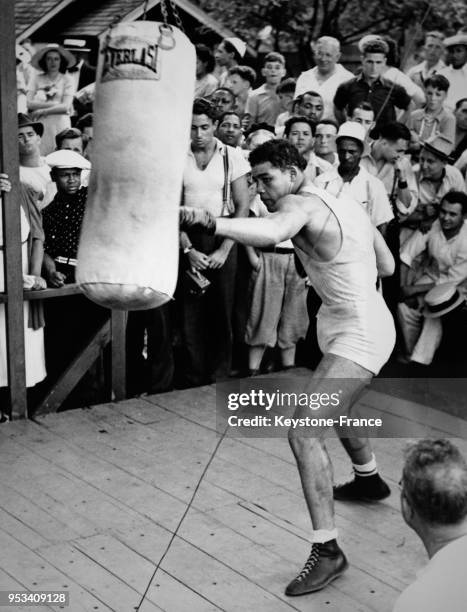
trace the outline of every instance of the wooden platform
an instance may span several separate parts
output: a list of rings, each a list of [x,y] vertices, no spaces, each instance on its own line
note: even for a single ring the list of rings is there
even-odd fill
[[[154,570],[183,513],[200,476],[219,438],[216,433],[215,400],[215,386],[164,394],[46,416],[34,421],[19,421],[0,426],[0,590],[69,590],[71,612],[129,612],[136,609]],[[204,612],[222,610],[229,612],[280,612],[290,610],[313,612],[389,612],[400,590],[410,583],[426,559],[421,544],[400,518],[398,488],[404,439],[378,439],[373,442],[380,466],[394,491],[388,500],[374,505],[336,503],[340,541],[352,564],[348,572],[321,593],[290,599],[283,594],[286,583],[299,571],[309,554],[310,526],[295,465],[286,439],[226,438],[223,442],[168,553],[156,575],[140,612]],[[426,408],[372,391],[361,402],[398,415],[410,414],[412,419],[426,419]],[[466,424],[453,416],[430,412],[434,436],[457,437]],[[348,479],[351,466],[337,440],[328,441],[337,480]],[[42,607],[11,610],[60,609]],[[457,441],[466,450],[466,441]]]

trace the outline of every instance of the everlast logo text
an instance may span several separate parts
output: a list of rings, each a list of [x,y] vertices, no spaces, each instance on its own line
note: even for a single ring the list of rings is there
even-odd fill
[[[104,50],[105,55],[102,81],[117,79],[156,79],[160,78],[159,71],[159,47],[155,44],[150,44],[140,40],[135,41],[128,38],[120,38],[112,41],[117,44],[119,43],[123,46],[109,46]]]

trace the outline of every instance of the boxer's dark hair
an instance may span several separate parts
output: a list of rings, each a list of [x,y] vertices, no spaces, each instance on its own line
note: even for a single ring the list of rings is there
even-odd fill
[[[379,136],[391,142],[395,142],[400,139],[410,142],[411,138],[410,130],[403,124],[397,121],[393,121],[385,124],[378,128]]]
[[[281,170],[285,170],[291,166],[295,166],[303,171],[307,165],[307,160],[298,152],[297,148],[286,140],[282,139],[278,140],[270,140],[260,145],[250,153],[249,160],[251,167],[256,166],[260,164],[269,162],[272,166]]]

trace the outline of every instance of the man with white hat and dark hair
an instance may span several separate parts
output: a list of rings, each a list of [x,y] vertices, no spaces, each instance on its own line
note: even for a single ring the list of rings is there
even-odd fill
[[[428,232],[417,231],[406,241],[401,250],[401,301],[398,306],[398,317],[405,344],[408,360],[425,365],[430,365],[441,339],[442,329],[439,317],[444,313],[440,305],[453,299],[452,295],[441,301],[437,291],[428,296],[428,292],[438,285],[448,283],[454,284],[462,295],[467,294],[467,225],[464,218],[467,213],[467,194],[459,191],[450,191],[443,197],[439,209],[439,217]],[[419,255],[425,255],[421,266]]]
[[[387,225],[394,217],[387,193],[383,183],[376,177],[372,175],[359,164],[363,153],[366,134],[365,129],[361,124],[349,121],[340,126],[336,140],[339,163],[338,169],[333,167],[318,176],[315,180],[316,185],[323,188],[337,198],[344,196],[353,198],[366,210],[374,226],[378,228],[383,235]]]
[[[80,231],[85,210],[87,195],[87,187],[81,187],[81,171],[90,169],[90,163],[80,154],[70,150],[58,150],[47,156],[46,160],[51,169],[51,177],[57,187],[57,193],[51,202],[43,211],[43,223],[45,235],[45,249],[44,265],[48,282],[53,288],[62,286],[67,282],[74,282],[74,276]]]
[[[450,85],[445,103],[445,105],[449,110],[454,111],[457,103],[461,98],[465,98],[467,94],[467,32],[462,32],[443,41],[448,53],[448,66],[440,70],[439,73],[446,77],[449,81]]]
[[[46,159],[51,169],[51,176],[57,187],[57,193],[52,201],[43,211],[43,224],[45,236],[44,249],[44,264],[45,276],[50,286],[57,288],[75,281],[75,275],[79,238],[87,201],[87,187],[81,187],[81,172],[90,168],[89,162],[77,152],[69,150],[58,150],[48,155]],[[45,317],[46,323],[45,338],[47,370],[51,380],[55,379],[67,366],[106,318],[108,311],[92,302],[82,295],[74,295],[47,300],[45,307]],[[83,395],[83,388],[75,403],[84,406],[86,402],[95,403],[99,400],[96,390],[98,385],[96,373],[92,373],[82,385],[90,388],[94,395]],[[91,392],[86,387],[86,393]]]
[[[244,41],[237,37],[227,37],[217,47],[214,53],[216,64],[213,74],[217,79],[221,87],[225,85],[229,75],[229,69],[240,64],[245,54],[247,46]]]

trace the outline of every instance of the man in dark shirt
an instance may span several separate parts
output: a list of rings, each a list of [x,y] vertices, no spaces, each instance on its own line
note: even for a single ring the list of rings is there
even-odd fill
[[[44,275],[50,286],[57,288],[75,282],[76,263],[80,233],[87,200],[87,187],[81,187],[81,176],[82,170],[91,168],[89,162],[80,154],[70,150],[59,150],[48,155],[46,160],[51,169],[51,176],[57,187],[57,192],[53,200],[43,211],[43,224],[45,236],[44,249]],[[108,310],[95,304],[82,295],[49,298],[45,304],[45,345],[47,370],[50,381],[58,377],[90,340],[108,316]],[[67,407],[74,407],[98,402],[103,399],[99,385],[99,375],[95,368],[91,367],[91,371],[82,379],[81,383],[67,400]]]
[[[362,57],[362,70],[360,74],[339,86],[334,97],[335,114],[340,122],[344,122],[349,108],[365,101],[370,103],[375,113],[376,130],[380,126],[395,120],[396,116],[395,108],[406,110],[409,106],[411,99],[404,88],[381,76],[386,68],[386,60],[388,52],[388,45],[383,41],[373,41],[364,46]]]

